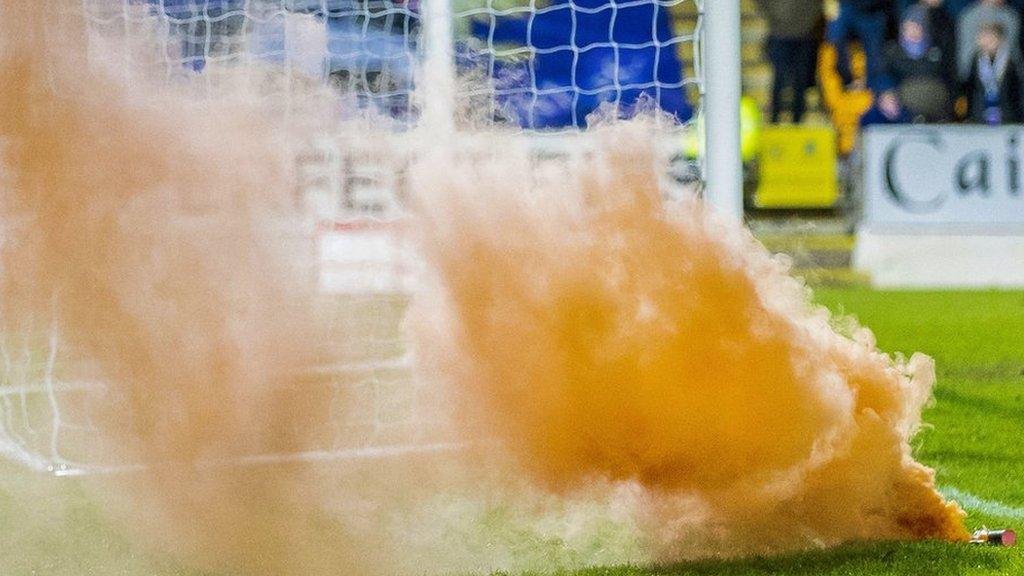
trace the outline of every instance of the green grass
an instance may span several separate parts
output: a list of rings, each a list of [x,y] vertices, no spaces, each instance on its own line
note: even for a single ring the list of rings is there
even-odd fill
[[[873,330],[882,349],[907,354],[920,350],[936,358],[938,379],[934,405],[924,414],[928,427],[915,438],[916,454],[921,460],[937,469],[940,487],[953,487],[985,499],[1024,509],[1024,292],[874,292],[866,290],[819,291],[819,300],[834,310],[852,313]],[[973,510],[970,525],[1008,523],[1012,518],[990,517]]]
[[[799,250],[840,251],[849,252],[853,250],[856,238],[848,234],[827,234],[763,233],[757,235],[758,240],[769,250],[773,252],[790,252]]]
[[[1004,505],[1002,509],[969,508],[968,526],[1024,526],[1024,518],[1014,511],[1024,509],[1024,292],[879,292],[861,288],[819,290],[817,300],[837,312],[854,315],[876,333],[880,347],[889,352],[925,352],[936,358],[939,378],[935,403],[924,416],[929,426],[915,440],[917,457],[937,469],[940,486]],[[85,576],[91,575],[158,576],[198,574],[142,546],[104,513],[103,506],[90,497],[83,480],[50,478],[0,461],[0,575]],[[940,575],[1024,575],[1024,549],[1000,549],[938,543],[855,543],[838,548],[763,558],[700,561],[653,567],[603,567],[564,573],[578,576],[795,575],[817,576]]]
[[[915,438],[916,457],[937,469],[939,485],[948,490],[956,490],[1013,509],[1002,515],[968,507],[968,527],[1024,527],[1024,419],[1024,292],[880,292],[864,288],[818,289],[817,301],[838,313],[853,315],[874,331],[881,349],[908,355],[918,350],[936,358],[938,379],[935,404],[925,412],[928,427]],[[931,542],[916,543],[884,542],[851,544],[834,549],[728,561],[710,560],[655,567],[609,567],[570,572],[575,576],[759,576],[763,575],[848,576],[911,575],[915,576],[1024,575],[1024,548],[1002,549]]]

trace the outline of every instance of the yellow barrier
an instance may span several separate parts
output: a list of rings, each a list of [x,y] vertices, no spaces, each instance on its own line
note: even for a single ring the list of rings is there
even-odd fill
[[[763,126],[760,135],[759,179],[754,202],[758,208],[829,208],[835,205],[839,197],[837,178],[836,137],[834,130],[828,126],[780,126]]]

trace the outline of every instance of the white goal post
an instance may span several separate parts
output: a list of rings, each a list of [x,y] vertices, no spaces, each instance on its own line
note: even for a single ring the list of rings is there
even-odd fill
[[[728,216],[743,219],[743,168],[742,164],[739,113],[741,94],[741,13],[739,0],[704,0],[704,29],[702,41],[704,47],[704,106],[706,121],[704,149],[705,197]]]

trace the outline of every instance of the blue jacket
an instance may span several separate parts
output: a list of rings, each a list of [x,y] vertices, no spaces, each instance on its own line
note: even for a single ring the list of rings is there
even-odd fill
[[[472,35],[484,40],[493,39],[494,44],[511,44],[533,48],[535,55],[531,61],[514,64],[495,62],[494,75],[500,103],[522,126],[535,128],[584,127],[587,116],[605,102],[617,102],[626,114],[645,98],[656,100],[659,107],[682,121],[688,120],[692,114],[683,85],[682,65],[677,56],[678,43],[673,43],[669,12],[654,1],[638,3],[632,0],[553,0],[546,9],[526,17],[497,17],[493,29],[489,21],[474,21],[471,26]]]
[[[861,13],[883,12],[889,10],[891,6],[891,0],[841,0],[840,4],[842,8]]]

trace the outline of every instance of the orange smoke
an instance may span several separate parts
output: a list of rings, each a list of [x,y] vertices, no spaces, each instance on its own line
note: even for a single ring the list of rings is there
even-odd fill
[[[2,2],[4,48],[0,60],[0,137],[3,143],[4,197],[4,318],[8,328],[53,316],[70,353],[62,370],[67,378],[88,376],[108,384],[94,420],[100,430],[93,443],[103,445],[109,464],[152,464],[145,472],[122,479],[138,504],[128,513],[133,527],[206,566],[239,567],[252,574],[325,573],[345,565],[347,573],[364,571],[341,525],[324,530],[315,508],[319,500],[303,490],[301,466],[255,467],[221,465],[250,456],[298,453],[309,448],[311,423],[326,420],[327,399],[306,381],[323,338],[314,317],[312,248],[294,217],[290,161],[280,134],[264,123],[262,111],[238,101],[198,103],[138,86],[124,86],[81,60],[83,31],[68,3]]]
[[[657,180],[658,168],[649,128],[643,122],[602,129],[594,138],[602,143],[590,154],[549,169],[531,164],[530,154],[506,142],[479,160],[474,171],[444,169],[443,153],[424,162],[416,174],[422,202],[426,256],[436,273],[437,295],[420,303],[416,325],[421,354],[451,378],[462,397],[462,422],[469,433],[501,439],[533,477],[556,490],[571,490],[597,478],[638,482],[663,502],[680,495],[696,495],[710,513],[704,532],[737,546],[753,540],[757,549],[864,538],[965,538],[961,510],[935,492],[932,472],[911,459],[909,444],[935,377],[929,359],[918,355],[905,364],[878,352],[865,330],[848,337],[833,331],[827,312],[810,304],[807,290],[740,227],[720,220],[690,199],[665,208]],[[656,504],[663,522],[683,512]],[[521,175],[540,173],[533,181]]]
[[[0,148],[3,170],[2,311],[6,329],[49,331],[51,316],[70,352],[62,360],[61,377],[103,381],[108,387],[92,419],[99,426],[95,451],[112,462],[151,465],[121,482],[133,498],[128,525],[198,564],[259,574],[384,572],[394,559],[414,571],[447,564],[449,552],[462,545],[464,565],[486,566],[492,499],[512,517],[507,556],[526,555],[543,534],[553,542],[592,523],[606,550],[605,508],[574,504],[622,500],[612,515],[631,527],[635,508],[653,520],[644,535],[673,555],[692,542],[712,544],[700,553],[839,542],[855,537],[964,538],[961,510],[934,492],[932,472],[913,461],[908,448],[935,375],[924,356],[903,364],[877,352],[866,331],[840,336],[795,280],[739,227],[718,221],[692,200],[665,209],[656,180],[657,163],[643,122],[595,132],[608,145],[572,162],[538,165],[508,137],[421,147],[410,178],[429,272],[411,324],[425,378],[444,382],[457,401],[463,433],[494,465],[482,474],[452,466],[440,474],[422,457],[397,458],[385,470],[352,464],[342,476],[296,464],[266,467],[238,466],[247,457],[318,450],[326,443],[310,422],[329,423],[331,443],[361,445],[367,432],[340,420],[374,408],[328,396],[314,368],[342,360],[328,347],[313,293],[313,251],[292,216],[295,192],[287,137],[257,105],[237,99],[196,102],[165,87],[125,86],[81,59],[84,33],[71,0],[56,11],[20,0],[1,0],[0,10]],[[518,476],[505,483],[503,453],[488,454],[496,444],[511,450],[520,471],[558,495],[540,494]],[[353,351],[371,347],[380,334],[341,334]],[[422,395],[444,399],[442,391],[423,386]],[[463,541],[478,533],[487,536],[478,547]]]

